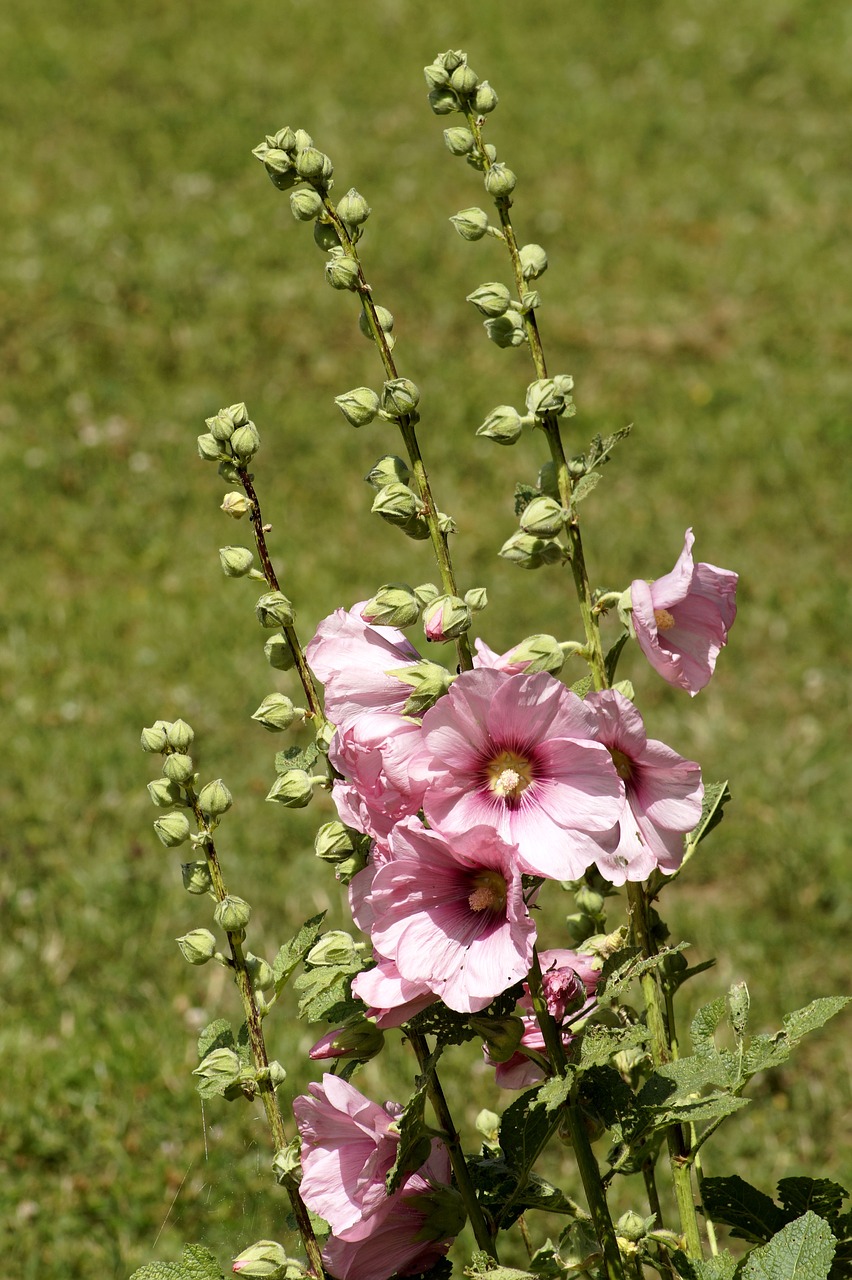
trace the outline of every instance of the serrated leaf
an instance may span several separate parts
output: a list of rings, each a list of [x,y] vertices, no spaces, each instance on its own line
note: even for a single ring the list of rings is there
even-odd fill
[[[212,1051],[219,1048],[229,1048],[237,1052],[237,1047],[233,1031],[227,1020],[223,1019],[217,1019],[202,1030],[198,1038],[197,1047],[198,1056],[200,1062]]]
[[[537,1104],[543,1106],[549,1114],[564,1106],[570,1097],[574,1074],[569,1068],[564,1076],[553,1076],[541,1085],[538,1093]]]
[[[720,782],[705,784],[701,815],[698,824],[687,836],[685,854],[682,865],[692,856],[699,843],[720,823],[724,815],[724,806],[732,799],[727,780]]]
[[[578,479],[574,484],[572,488],[571,499],[571,506],[572,510],[592,492],[603,477],[599,471],[590,471]]]
[[[768,1240],[784,1227],[787,1218],[783,1211],[766,1195],[737,1175],[726,1177],[706,1177],[702,1184],[702,1201],[705,1212],[712,1221],[730,1226],[732,1236],[761,1244]]]
[[[726,1002],[724,996],[720,996],[699,1008],[692,1021],[690,1028],[691,1042],[696,1053],[717,1053],[714,1037],[716,1031],[726,1015]]]
[[[428,1156],[431,1141],[426,1133],[424,1115],[429,1075],[428,1071],[417,1080],[417,1087],[394,1124],[400,1135],[396,1159],[386,1178],[386,1190],[388,1195],[392,1195],[400,1187],[405,1176],[419,1167]],[[426,1155],[422,1154],[425,1145]]]
[[[591,1068],[608,1064],[615,1054],[629,1048],[641,1047],[648,1043],[650,1035],[648,1028],[641,1024],[611,1027],[600,1024],[594,1024],[586,1029],[582,1036],[578,1068],[581,1072]]]
[[[658,1115],[653,1129],[667,1128],[676,1123],[697,1123],[723,1118],[751,1104],[750,1099],[724,1092],[714,1094],[705,1098],[683,1101],[668,1107]]]
[[[678,1275],[683,1280],[733,1280],[739,1261],[726,1250],[706,1260],[691,1259],[680,1250],[674,1250],[671,1256]]]
[[[739,1272],[743,1280],[826,1280],[834,1257],[836,1241],[827,1222],[816,1214],[809,1211],[776,1233],[769,1243],[750,1252]]]
[[[181,1258],[177,1263],[154,1262],[144,1265],[130,1276],[130,1280],[223,1280],[223,1273],[213,1254],[201,1245],[184,1245]]]
[[[688,945],[685,941],[674,946],[660,949],[658,953],[652,956],[643,957],[639,948],[625,948],[617,952],[605,962],[602,971],[602,979],[597,991],[598,1006],[603,1006],[618,1002],[626,989],[634,980],[662,965],[668,956],[681,953]]]
[[[290,770],[297,769],[310,772],[319,757],[319,751],[315,743],[310,743],[303,749],[293,746],[277,752],[274,759],[274,766],[277,774],[284,774]]]
[[[592,1068],[582,1077],[581,1090],[582,1101],[599,1116],[609,1130],[614,1131],[617,1141],[632,1131],[636,1108],[636,1100],[633,1091],[614,1067],[600,1065]]]
[[[279,993],[298,965],[305,957],[318,938],[326,913],[325,910],[305,921],[294,937],[280,947],[273,965],[273,975],[275,979],[275,993]]]
[[[532,500],[540,495],[539,490],[535,487],[521,482],[517,482],[515,487],[514,496],[514,512],[517,517],[521,516],[523,512]]]
[[[503,1112],[500,1130],[500,1146],[509,1167],[521,1175],[532,1168],[540,1152],[559,1123],[560,1113],[558,1107],[549,1113],[544,1104],[539,1105],[540,1086],[523,1094]]]
[[[793,1216],[797,1217],[810,1210],[832,1223],[838,1220],[843,1203],[848,1194],[843,1186],[827,1179],[814,1179],[807,1177],[787,1177],[778,1182],[778,1198],[786,1210]]]
[[[343,1020],[362,1007],[352,998],[350,987],[352,976],[351,972],[342,972],[332,966],[322,966],[301,974],[294,982],[294,988],[301,992],[298,1008],[298,1016],[309,1022]]]
[[[633,424],[629,424],[604,438],[597,434],[589,445],[587,465],[589,469],[603,464],[609,460],[609,456],[614,447],[631,433]]]
[[[773,1035],[761,1035],[752,1037],[746,1049],[743,1062],[743,1076],[745,1080],[758,1072],[781,1064],[786,1061],[793,1049],[805,1035],[821,1027],[849,1003],[849,997],[828,997],[815,1000],[808,1005],[786,1016],[783,1020],[783,1029]]]
[[[584,699],[591,690],[593,686],[593,677],[588,675],[573,683],[570,687],[570,691],[578,696],[579,698]]]

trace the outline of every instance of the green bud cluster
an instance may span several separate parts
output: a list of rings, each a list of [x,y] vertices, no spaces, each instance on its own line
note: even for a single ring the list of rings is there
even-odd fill
[[[199,456],[204,460],[218,462],[221,476],[229,482],[240,481],[240,469],[244,470],[260,447],[260,437],[255,425],[249,418],[245,404],[239,403],[223,409],[217,414],[205,420],[207,432],[199,436],[197,443]]]
[[[452,50],[438,55],[432,64],[423,69],[429,91],[428,98],[433,112],[439,116],[458,112],[469,112],[482,117],[494,110],[498,101],[496,93],[487,81],[480,81],[474,70],[467,65],[467,54],[460,50]]]
[[[309,182],[326,191],[333,185],[333,167],[329,157],[314,146],[312,138],[303,130],[292,130],[288,125],[273,135],[269,135],[252,152],[263,164],[273,184],[280,190],[288,190],[302,182]]]

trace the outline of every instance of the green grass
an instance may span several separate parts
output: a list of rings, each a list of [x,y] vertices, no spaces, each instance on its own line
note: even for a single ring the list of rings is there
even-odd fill
[[[490,346],[463,294],[506,271],[496,244],[463,245],[446,218],[481,198],[478,176],[443,150],[440,122],[426,108],[420,69],[440,49],[460,45],[502,98],[488,133],[519,176],[515,215],[520,234],[549,250],[541,323],[550,365],[577,378],[576,442],[633,420],[637,426],[584,511],[586,550],[595,582],[612,587],[669,570],[692,523],[699,557],[741,572],[740,614],[713,683],[694,703],[666,687],[631,654],[625,661],[651,732],[731,781],[736,801],[718,834],[669,899],[671,927],[720,961],[684,1003],[748,978],[758,1026],[773,1029],[786,1009],[846,988],[850,900],[843,651],[849,627],[849,494],[842,461],[849,438],[849,267],[841,252],[849,205],[846,99],[852,23],[839,0],[806,7],[780,0],[611,6],[543,0],[532,9],[473,3],[359,2],[334,12],[305,2],[189,5],[44,0],[0,15],[4,196],[0,213],[0,459],[4,481],[0,672],[6,762],[0,776],[0,887],[4,920],[0,1211],[6,1254],[23,1280],[127,1275],[149,1257],[176,1257],[181,1239],[203,1240],[222,1255],[282,1229],[281,1201],[269,1186],[263,1123],[245,1107],[200,1106],[189,1079],[197,1027],[236,1006],[221,972],[188,970],[172,939],[206,919],[180,889],[177,861],[154,840],[138,729],[158,716],[184,715],[197,729],[202,774],[225,777],[238,799],[221,840],[229,884],[257,905],[256,949],[271,953],[296,921],[340,897],[310,853],[315,811],[292,818],[263,803],[277,743],[246,718],[279,679],[267,670],[247,588],[223,580],[215,549],[242,534],[216,511],[222,485],[195,457],[194,437],[218,406],[245,398],[265,440],[255,471],[277,558],[307,638],[319,617],[390,579],[433,577],[427,548],[408,543],[371,517],[363,476],[379,454],[398,447],[379,425],[352,433],[331,402],[335,393],[379,378],[375,353],[357,332],[354,300],[324,286],[321,257],[249,152],[265,133],[288,122],[308,128],[336,163],[338,192],[356,184],[374,208],[362,249],[377,299],[397,316],[399,367],[423,389],[422,446],[443,508],[456,516],[459,579],[490,590],[482,631],[497,649],[535,629],[574,637],[579,626],[559,572],[522,575],[493,556],[513,527],[511,486],[536,475],[540,441],[501,451],[472,435],[494,403],[519,403],[530,374],[524,355]],[[737,1171],[767,1188],[790,1172],[849,1179],[849,1083],[839,1022],[756,1088],[754,1105],[707,1152],[709,1172]],[[273,1048],[302,1089],[309,1030],[279,1017],[269,1025]],[[485,1077],[463,1060],[456,1086],[473,1100],[461,1120],[497,1100]],[[403,1096],[403,1063],[365,1072],[365,1090]]]

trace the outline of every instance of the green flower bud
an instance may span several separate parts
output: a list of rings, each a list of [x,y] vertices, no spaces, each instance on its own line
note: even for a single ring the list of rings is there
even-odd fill
[[[265,153],[262,158],[266,170],[273,184],[280,190],[287,190],[298,182],[299,176],[289,155],[281,149],[275,148],[269,148]]]
[[[313,146],[313,139],[304,129],[297,129],[294,134],[292,150],[299,151]]]
[[[364,197],[353,187],[347,192],[337,204],[337,213],[341,220],[349,227],[362,225],[367,219],[371,211]]]
[[[167,740],[166,735],[166,731],[163,726],[163,722],[158,722],[157,725],[143,728],[141,738],[141,746],[143,751],[150,753],[162,753],[165,749]]]
[[[219,475],[227,484],[235,484],[243,482],[239,467],[232,459],[226,458],[222,458],[217,469]]]
[[[340,409],[347,421],[354,427],[358,428],[371,422],[375,417],[379,409],[379,397],[373,390],[367,387],[357,387],[335,398],[335,403]]]
[[[522,318],[513,310],[503,315],[487,319],[484,324],[488,338],[501,348],[517,347],[527,340]]]
[[[260,446],[260,436],[254,424],[250,422],[234,430],[230,440],[230,445],[236,459],[240,462],[247,462],[256,454]]]
[[[538,291],[533,290],[531,291],[525,291],[521,296],[521,307],[523,312],[527,313],[539,308],[542,302],[541,296]]]
[[[417,515],[399,526],[404,534],[414,540],[427,540],[430,536],[430,531],[428,522],[424,515]]]
[[[366,482],[378,491],[390,484],[399,483],[405,485],[410,478],[411,473],[406,463],[396,455],[385,455],[376,462],[365,478]]]
[[[508,311],[511,301],[511,295],[509,290],[505,285],[495,282],[489,282],[479,287],[466,297],[467,301],[472,303],[482,315],[490,317],[499,317]]]
[[[322,180],[324,171],[326,158],[323,152],[310,145],[296,152],[294,161],[296,172],[301,179],[308,181],[315,181]]]
[[[333,225],[326,221],[317,220],[314,225],[313,233],[314,241],[321,250],[325,252],[341,248],[341,244],[337,231]]]
[[[473,108],[476,113],[480,115],[488,114],[495,109],[498,102],[498,96],[487,80],[481,82],[477,85],[473,100]]]
[[[359,267],[357,261],[353,258],[344,255],[337,257],[333,257],[325,265],[325,278],[334,289],[356,291],[359,283]]]
[[[302,1145],[298,1133],[286,1146],[278,1151],[272,1162],[272,1167],[276,1180],[279,1184],[288,1185],[298,1184],[302,1175],[300,1150]]]
[[[477,241],[486,235],[489,224],[488,214],[479,207],[470,207],[460,211],[449,219],[460,236],[466,241]]]
[[[205,424],[215,439],[220,443],[224,443],[229,440],[235,428],[235,424],[227,409],[223,409],[217,414],[205,420]]]
[[[441,593],[438,587],[432,583],[425,583],[414,588],[414,595],[422,607],[437,599]]]
[[[183,719],[177,719],[169,725],[166,731],[167,743],[176,751],[185,753],[194,741],[194,731]]]
[[[545,540],[519,530],[506,541],[498,554],[503,558],[523,568],[534,569],[546,564],[563,563],[567,557],[565,549],[558,543],[552,540]]]
[[[201,928],[192,931],[176,940],[184,957],[191,965],[204,965],[215,956],[217,948],[215,936],[208,930]]]
[[[391,483],[379,490],[373,502],[371,510],[390,523],[402,526],[422,512],[422,504],[416,494],[403,483]]]
[[[190,824],[185,814],[175,812],[166,815],[153,823],[156,835],[165,847],[176,847],[188,840],[190,833]]]
[[[412,625],[419,620],[421,607],[413,589],[405,584],[386,584],[366,603],[361,612],[362,620],[374,625],[404,627]]]
[[[247,425],[250,420],[245,402],[238,402],[228,407],[227,410],[221,411],[228,415],[235,427]]]
[[[494,1145],[498,1144],[501,1119],[499,1115],[487,1109],[483,1109],[478,1114],[475,1121],[475,1127],[478,1133],[483,1136],[489,1144]]]
[[[423,610],[424,633],[428,642],[441,642],[454,639],[466,632],[471,627],[471,610],[464,600],[456,596],[444,595],[438,597]]]
[[[540,671],[546,671],[555,676],[563,668],[565,656],[558,641],[553,636],[546,634],[536,634],[528,637],[511,651],[508,659],[512,664],[523,668],[525,673],[530,674]]]
[[[467,55],[465,51],[461,50],[449,50],[437,56],[436,61],[446,69],[448,73],[452,73],[461,65],[467,61]]]
[[[419,389],[412,381],[406,378],[397,378],[384,383],[381,399],[381,407],[387,413],[394,416],[403,416],[412,413],[417,407],[420,397]]]
[[[517,181],[516,175],[504,163],[493,163],[485,175],[484,181],[485,187],[489,194],[497,199],[509,196],[515,188]]]
[[[733,1031],[739,1041],[744,1037],[748,1029],[750,1008],[750,996],[747,986],[744,980],[731,985],[726,997],[726,1003],[728,1020]]]
[[[478,612],[487,607],[487,595],[486,588],[474,588],[466,592],[464,598],[464,602],[472,613]]]
[[[315,189],[307,187],[303,187],[291,193],[289,199],[291,211],[296,220],[305,222],[312,221],[320,214],[323,208],[323,199]]]
[[[557,536],[564,527],[567,516],[565,509],[550,496],[541,496],[533,499],[522,512],[520,519],[520,526],[525,532],[546,538]]]
[[[471,1027],[483,1041],[491,1059],[496,1062],[505,1063],[513,1056],[519,1046],[524,1030],[524,1024],[519,1017],[509,1015],[502,1018],[495,1018],[472,1016],[469,1020]]]
[[[476,89],[479,82],[476,74],[468,65],[462,64],[453,71],[450,76],[450,85],[460,96],[469,97]]]
[[[318,829],[315,839],[315,855],[322,860],[332,863],[337,863],[349,857],[355,852],[356,846],[353,840],[353,833],[339,821],[335,820],[324,824]]]
[[[251,917],[251,909],[249,904],[240,897],[233,895],[226,895],[222,900],[218,902],[214,911],[214,919],[221,928],[228,932],[235,932],[243,930],[247,927]]]
[[[384,1048],[384,1033],[376,1024],[361,1016],[341,1028],[328,1040],[324,1037],[322,1057],[353,1059],[365,1062],[376,1056]]]
[[[340,930],[333,930],[324,934],[308,953],[305,958],[307,963],[315,967],[360,968],[361,960],[359,948],[349,934]]]
[[[391,333],[394,327],[394,318],[391,312],[386,308],[377,305],[375,307],[376,317],[380,327],[385,334]],[[364,336],[372,340],[375,340],[369,324],[366,312],[362,311],[359,317],[359,327]]]
[[[221,779],[217,779],[202,788],[198,798],[198,804],[203,814],[208,818],[219,818],[232,807],[233,798],[230,792]]]
[[[261,625],[266,628],[289,627],[293,625],[295,620],[295,610],[289,599],[281,591],[274,591],[263,594],[258,600],[255,606],[255,614]]]
[[[277,670],[288,671],[292,669],[295,664],[295,660],[289,644],[285,636],[280,633],[271,637],[264,646],[264,653],[270,665]]]
[[[514,444],[521,436],[523,423],[520,415],[512,406],[500,405],[490,412],[476,432],[476,436],[482,436],[502,445],[507,446]]]
[[[275,980],[272,968],[265,959],[256,956],[247,951],[245,956],[247,969],[251,982],[253,990],[263,992],[267,991],[273,988],[275,984]]]
[[[166,778],[180,785],[191,783],[194,777],[194,764],[190,755],[176,752],[166,756],[163,766],[163,773]]]
[[[147,788],[153,803],[158,807],[169,807],[183,803],[183,796],[181,790],[176,784],[165,778],[159,778],[149,783]]]
[[[308,773],[299,769],[291,769],[278,776],[266,797],[266,801],[274,801],[287,807],[298,808],[304,807],[310,803],[313,793],[312,779]]]
[[[279,1060],[274,1060],[269,1063],[269,1079],[272,1084],[273,1088],[277,1090],[286,1080],[287,1076],[286,1070]],[[272,985],[274,986],[274,977]]]
[[[557,389],[554,379],[547,378],[535,381],[528,386],[526,394],[526,405],[530,412],[538,417],[543,417],[549,413],[559,413],[564,405],[564,394]]]
[[[191,1073],[207,1081],[235,1082],[239,1079],[242,1067],[239,1057],[235,1051],[226,1047],[222,1047],[213,1050],[207,1054],[199,1066]]]
[[[444,135],[445,144],[450,153],[457,156],[467,155],[475,145],[475,139],[470,130],[464,127],[458,126],[444,130]]]
[[[282,731],[288,729],[296,717],[296,711],[292,702],[286,695],[276,692],[265,697],[251,718],[260,724],[269,731],[273,732]]]
[[[181,870],[183,885],[187,892],[194,895],[204,895],[212,890],[212,879],[209,867],[205,859],[185,863],[181,865]]]
[[[417,1196],[417,1210],[424,1213],[424,1221],[420,1229],[422,1240],[437,1240],[457,1237],[467,1222],[467,1211],[460,1193],[450,1186],[436,1184],[435,1189]],[[429,1139],[424,1137],[423,1160],[429,1157]]]
[[[197,448],[199,456],[204,460],[213,461],[217,461],[220,457],[221,451],[220,444],[211,433],[205,433],[198,436],[197,441]]]
[[[424,74],[429,90],[440,89],[446,87],[449,82],[449,74],[441,64],[434,63],[424,68]]]
[[[232,578],[237,578],[247,575],[253,566],[254,558],[252,551],[248,548],[237,546],[227,546],[219,549],[220,562],[225,575]]]
[[[456,95],[448,87],[434,89],[428,93],[429,105],[435,115],[446,115],[460,109]]]
[[[635,1243],[643,1239],[654,1222],[654,1217],[649,1220],[644,1218],[633,1210],[627,1210],[618,1220],[615,1226],[617,1236],[629,1242]]]
[[[281,1245],[271,1240],[261,1240],[239,1254],[233,1261],[232,1270],[240,1276],[255,1280],[301,1280],[307,1273],[299,1262],[288,1257]]]
[[[466,156],[466,163],[478,171],[484,172],[486,168],[486,160],[489,165],[493,165],[496,160],[496,147],[492,144],[485,144],[484,149],[485,159],[478,148]]]
[[[234,519],[240,519],[252,509],[252,503],[243,492],[233,491],[226,494],[219,508],[227,515]]]
[[[578,909],[592,916],[598,917],[602,916],[605,901],[604,896],[585,883],[581,883],[574,893],[575,904]]]
[[[393,676],[411,687],[412,692],[403,708],[403,715],[419,716],[436,703],[441,696],[447,691],[454,677],[441,665],[428,660],[423,660],[404,668],[388,670],[387,674]]]
[[[547,255],[543,247],[537,244],[528,244],[520,247],[519,254],[524,280],[538,279],[546,270],[548,265]]]

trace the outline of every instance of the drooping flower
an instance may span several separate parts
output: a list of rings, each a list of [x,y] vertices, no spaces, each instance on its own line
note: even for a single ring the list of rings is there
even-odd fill
[[[525,977],[531,962],[536,930],[524,901],[516,850],[489,827],[477,827],[449,838],[411,818],[396,825],[388,838],[392,858],[375,872],[368,900],[372,915],[371,936],[378,954],[391,960],[402,978],[414,983],[424,983],[452,1009],[468,1013],[486,1007],[492,999]]]
[[[549,878],[577,879],[604,849],[614,847],[625,792],[606,749],[596,739],[595,716],[579,698],[546,672],[512,675],[493,668],[462,672],[446,695],[423,718],[423,753],[413,761],[412,769],[426,784],[423,805],[429,824],[451,838],[475,826],[490,826],[506,841],[517,846],[520,870]]]
[[[421,745],[420,726],[399,716],[386,713],[363,714],[335,734],[329,753],[329,760],[343,777],[334,783],[333,796],[341,822],[376,839],[383,842],[396,822],[418,811],[422,802],[423,784],[412,779],[409,764]]]
[[[360,612],[365,602],[361,601],[350,610],[339,609],[321,622],[306,649],[307,664],[324,687],[326,715],[339,728],[345,728],[366,712],[401,712],[411,692],[410,687],[387,672],[420,662],[420,656],[401,631],[394,627],[374,626],[363,621]]]
[[[693,696],[709,682],[736,615],[737,574],[706,563],[693,564],[694,533],[688,528],[680,557],[671,573],[653,581],[636,580],[631,584],[632,618],[637,640],[645,656],[657,672],[672,685],[685,689]]]
[[[588,694],[585,701],[598,718],[598,737],[610,752],[617,772],[624,782],[627,802],[619,823],[619,840],[615,850],[598,858],[597,865],[602,875],[614,884],[645,880],[656,867],[669,874],[679,868],[684,852],[684,836],[695,827],[700,818],[703,789],[699,765],[682,757],[660,741],[648,739],[641,716],[631,702],[615,689]]]

